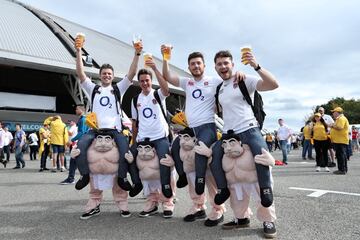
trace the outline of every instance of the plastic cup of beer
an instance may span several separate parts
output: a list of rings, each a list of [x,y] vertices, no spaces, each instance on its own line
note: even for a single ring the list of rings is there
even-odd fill
[[[76,41],[76,47],[81,48],[83,47],[85,40],[85,34],[80,32],[76,34],[76,39],[79,41]]]
[[[164,60],[169,61],[171,57],[171,53],[172,45],[169,44],[165,44],[165,47],[163,51],[163,58]]]
[[[241,62],[246,65],[250,63],[245,59],[244,58],[244,54],[248,53],[252,51],[252,47],[250,45],[246,45],[242,47],[241,50]]]
[[[134,34],[133,37],[133,44],[135,49],[137,49],[141,48],[142,43],[142,39],[140,34]]]
[[[152,58],[152,54],[150,53],[145,53],[143,54],[144,58],[144,66],[147,67],[149,67],[146,65],[146,61],[153,59]]]

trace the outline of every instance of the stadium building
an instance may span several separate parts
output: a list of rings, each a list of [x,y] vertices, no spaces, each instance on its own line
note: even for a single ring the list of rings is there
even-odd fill
[[[99,81],[98,77],[99,67],[104,63],[110,63],[114,68],[115,81],[120,81],[127,73],[134,55],[134,51],[131,45],[109,36],[67,20],[24,4],[18,1],[0,0],[0,120],[14,132],[16,122],[22,123],[24,131],[37,131],[46,117],[58,114],[62,116],[64,122],[78,119],[74,114],[74,104],[83,103],[89,107],[88,98],[81,89],[76,74],[74,40],[77,32],[81,32],[86,34],[86,41],[83,58],[86,73],[94,82]],[[167,101],[167,109],[173,113],[178,107],[182,108],[184,102],[183,91],[170,85],[171,95]],[[134,85],[126,92],[122,102],[127,115],[130,115],[130,101],[133,96],[141,91],[136,81]],[[189,76],[188,73],[174,66],[170,66],[171,71],[181,76]],[[162,60],[155,58],[155,62],[160,66]],[[139,61],[139,69],[144,67],[143,61]],[[153,81],[154,87],[158,86],[156,77]]]

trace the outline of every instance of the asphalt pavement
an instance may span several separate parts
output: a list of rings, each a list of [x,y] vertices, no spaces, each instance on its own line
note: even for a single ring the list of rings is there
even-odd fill
[[[101,214],[88,220],[79,220],[88,198],[88,187],[81,191],[75,190],[74,185],[59,185],[67,176],[67,172],[38,172],[39,166],[39,160],[31,161],[26,159],[26,167],[22,169],[12,169],[15,165],[13,154],[8,168],[4,169],[0,163],[0,239],[154,239],[192,239],[263,239],[262,223],[257,220],[255,214],[251,219],[251,224],[249,228],[232,230],[222,230],[221,226],[211,227],[204,227],[204,220],[188,223],[182,220],[190,206],[186,188],[178,189],[176,195],[177,199],[174,216],[170,219],[164,219],[160,214],[147,218],[138,218],[138,213],[142,210],[144,199],[141,194],[134,198],[129,198],[129,208],[132,214],[131,218],[122,218],[113,202],[110,190],[104,192],[104,201],[101,205]],[[360,154],[356,152],[349,162],[349,171],[347,175],[337,175],[325,172],[315,172],[315,161],[301,159],[299,150],[293,150],[289,156],[289,164],[285,166],[274,166],[273,173],[275,184],[274,193],[277,217],[276,226],[278,234],[277,239],[324,239],[360,239]],[[228,222],[233,218],[231,209],[228,203],[224,222]],[[273,153],[276,159],[281,159],[281,152],[277,151]],[[254,202],[251,202],[252,209],[255,213]]]

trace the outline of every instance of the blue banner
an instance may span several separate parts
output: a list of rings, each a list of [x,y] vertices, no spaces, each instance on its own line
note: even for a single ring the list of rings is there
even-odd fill
[[[26,132],[35,132],[39,131],[39,130],[43,125],[43,123],[37,122],[3,122],[4,127],[8,127],[9,131],[13,132],[17,130],[16,129],[15,125],[16,123],[20,123],[22,127],[22,130]]]

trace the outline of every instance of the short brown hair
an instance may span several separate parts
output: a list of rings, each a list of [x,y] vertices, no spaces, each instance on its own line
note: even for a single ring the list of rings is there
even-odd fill
[[[102,73],[100,72],[104,69],[111,69],[114,74],[114,70],[113,67],[109,64],[105,63],[107,64],[104,64],[100,67],[99,72],[100,75]]]
[[[143,75],[149,75],[152,80],[152,72],[146,69],[141,69],[138,71],[137,78],[139,80],[140,80],[140,76]]]
[[[232,62],[233,58],[233,57],[231,53],[229,52],[231,51],[226,50],[222,50],[218,52],[215,55],[214,59],[214,63],[216,63],[216,61],[218,58],[222,58],[227,57],[231,59]]]
[[[191,59],[195,58],[199,58],[198,57],[202,59],[203,63],[205,63],[203,54],[199,52],[194,52],[190,54],[189,53],[188,60],[188,64],[189,64]]]

